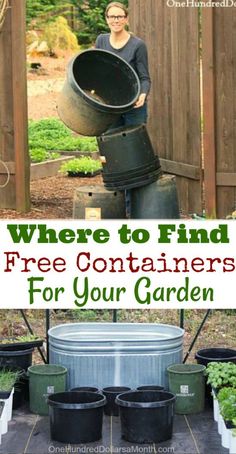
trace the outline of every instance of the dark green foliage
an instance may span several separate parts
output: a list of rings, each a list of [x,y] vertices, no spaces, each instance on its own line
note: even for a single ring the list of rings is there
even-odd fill
[[[60,10],[74,5],[76,12],[77,10],[79,25],[79,29],[76,33],[79,44],[84,45],[92,44],[95,42],[97,35],[109,31],[104,17],[106,8],[109,3],[109,0],[27,0],[27,24],[29,25],[33,19],[40,23],[44,20],[46,22],[51,19],[55,19],[57,17],[56,12],[60,15]],[[124,5],[128,7],[128,0],[120,0]],[[53,17],[47,17],[47,13],[53,13]]]
[[[63,3],[66,3],[59,0],[27,0],[26,6],[26,10],[27,24],[29,24],[32,20],[37,18],[42,15],[44,15],[54,10]]]
[[[95,137],[87,137],[75,135],[58,119],[54,118],[50,118],[48,119],[43,119],[36,121],[30,121],[28,129],[29,133],[29,145],[31,161],[34,162],[41,162],[50,159],[55,159],[60,156],[56,153],[52,153],[52,151],[72,151],[77,150],[85,152],[92,152],[97,151],[97,142]]]

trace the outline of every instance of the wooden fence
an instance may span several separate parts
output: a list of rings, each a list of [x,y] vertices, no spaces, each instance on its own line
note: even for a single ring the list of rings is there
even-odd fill
[[[184,213],[202,212],[204,207],[209,217],[223,217],[235,210],[236,184],[236,7],[202,8],[200,17],[198,8],[190,7],[169,7],[166,1],[148,0],[129,0],[131,29],[146,41],[148,47],[152,82],[152,88],[149,99],[149,129],[152,141],[160,157],[163,170],[176,175],[181,209]],[[11,0],[3,30],[0,35],[0,208],[14,208],[26,210],[29,206],[29,162],[27,146],[27,122],[25,56],[25,0]]]
[[[30,177],[27,132],[27,114],[26,69],[25,30],[25,0],[18,1],[10,0],[4,24],[0,34],[0,208],[15,208],[19,211],[27,211],[30,205],[29,186]]]
[[[205,207],[208,217],[223,217],[235,210],[236,166],[235,142],[236,138],[236,97],[235,93],[236,71],[236,8],[202,8],[200,13],[198,8],[190,7],[169,7],[165,1],[161,2],[154,0],[130,0],[130,22],[132,31],[145,40],[148,47],[152,85],[149,101],[149,130],[154,146],[161,159],[163,170],[176,175],[181,209],[186,213],[201,212]],[[201,93],[201,82],[203,82],[203,90]],[[200,130],[204,124],[204,131]]]

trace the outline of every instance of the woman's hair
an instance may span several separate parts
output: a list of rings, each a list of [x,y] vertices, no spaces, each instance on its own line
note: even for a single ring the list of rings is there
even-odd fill
[[[111,7],[116,7],[121,8],[124,12],[127,17],[128,15],[128,9],[123,3],[119,2],[112,2],[108,4],[105,11],[105,15],[107,16],[108,12]]]

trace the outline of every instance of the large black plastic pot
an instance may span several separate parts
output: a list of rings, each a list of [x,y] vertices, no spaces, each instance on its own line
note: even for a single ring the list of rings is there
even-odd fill
[[[195,357],[198,363],[206,366],[210,362],[231,362],[236,363],[236,350],[227,348],[209,348],[205,349],[202,349],[198,351],[195,355]]]
[[[131,219],[178,219],[180,215],[177,190],[175,177],[172,175],[162,175],[158,180],[147,186],[137,188],[130,191],[130,215]]]
[[[127,62],[118,56],[110,52],[99,49],[89,49],[75,56],[68,65],[67,80],[59,97],[58,104],[58,112],[60,117],[69,128],[80,134],[90,136],[98,136],[107,130],[116,120],[118,115],[130,110],[138,99],[140,91],[140,83],[137,74]]]
[[[118,191],[109,191],[102,185],[96,185],[94,186],[85,186],[79,187],[75,189],[73,204],[73,218],[78,219],[126,219],[125,200],[124,192]]]
[[[15,347],[7,347],[3,349],[5,350],[0,350],[0,367],[6,367],[9,369],[13,369],[18,368],[27,371],[28,367],[32,364],[32,353],[34,349],[33,348],[27,349],[23,349],[22,346],[20,350],[15,350]]]
[[[196,359],[198,364],[201,364],[207,367],[208,363],[211,362],[231,362],[236,363],[236,350],[227,348],[208,348],[206,349],[202,349],[198,351],[195,355],[195,359]],[[211,393],[211,386],[206,384],[206,398],[212,407],[213,401]]]
[[[107,400],[107,403],[104,408],[104,413],[109,416],[119,416],[119,407],[116,403],[115,401],[116,397],[122,393],[132,390],[128,387],[117,386],[113,386],[115,387],[109,387],[103,388],[102,392],[105,396]]]
[[[100,439],[102,435],[103,408],[106,403],[106,398],[102,394],[90,392],[66,392],[62,393],[56,393],[49,396],[47,400],[49,407],[50,423],[51,439],[57,441],[67,443],[83,443],[94,442]]]
[[[97,138],[99,151],[103,158],[103,170],[102,174],[105,187],[109,190],[117,189],[122,190],[138,187],[149,184],[158,179],[161,173],[161,168],[159,158],[155,154],[145,125],[133,126],[135,127],[122,128],[106,133]]]
[[[120,410],[121,426],[122,438],[130,442],[141,443],[156,443],[168,440],[172,437],[175,395],[171,393],[162,391],[132,391],[122,394],[116,398],[116,402],[119,406]]]

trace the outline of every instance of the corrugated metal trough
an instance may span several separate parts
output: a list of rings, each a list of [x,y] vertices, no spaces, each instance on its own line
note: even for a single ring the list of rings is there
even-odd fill
[[[78,386],[96,386],[101,389],[107,386],[115,386],[122,385],[134,388],[141,385],[150,384],[162,384],[167,390],[168,382],[166,368],[171,364],[182,362],[183,342],[184,330],[175,326],[163,324],[129,323],[75,323],[55,326],[49,330],[49,353],[50,363],[64,365],[68,370],[68,389]]]

